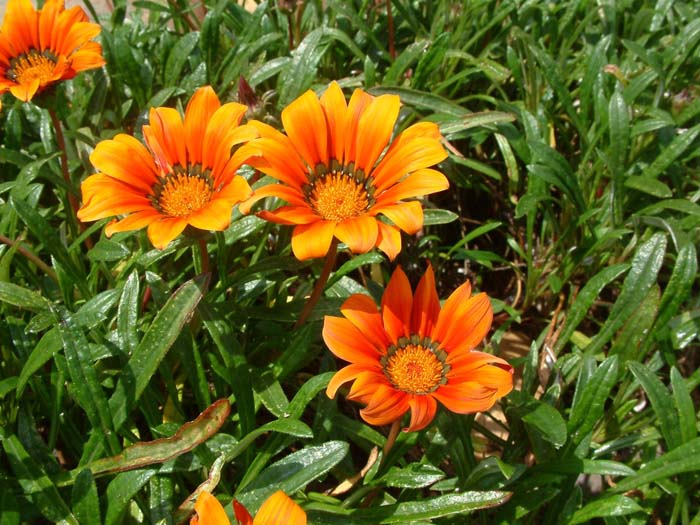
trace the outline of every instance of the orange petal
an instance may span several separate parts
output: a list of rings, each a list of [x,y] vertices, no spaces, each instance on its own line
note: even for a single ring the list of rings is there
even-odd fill
[[[236,175],[219,190],[215,195],[216,198],[228,200],[227,201],[232,205],[243,201],[252,195],[252,190],[247,182],[243,177]]]
[[[378,352],[384,353],[391,342],[384,329],[381,315],[379,314],[377,306],[373,299],[367,295],[361,294],[353,294],[344,302],[340,309],[341,313],[368,339]]]
[[[191,98],[188,103],[185,114],[184,127],[185,139],[188,156],[188,160],[192,163],[202,163],[203,157],[203,144],[208,123],[212,116],[221,105],[217,96],[211,86],[205,86],[198,89]]]
[[[393,388],[383,371],[381,369],[377,370],[366,370],[360,373],[352,384],[349,392],[347,398],[351,400],[360,402],[366,405],[371,401],[372,397],[379,386],[382,385],[393,390]]]
[[[40,85],[40,79],[35,79],[27,84],[20,84],[10,87],[10,92],[18,99],[22,101],[27,102],[31,100],[36,93]]]
[[[349,102],[345,120],[345,131],[344,135],[345,139],[344,155],[343,164],[348,164],[355,161],[356,155],[356,149],[358,130],[358,125],[362,114],[374,98],[370,95],[360,89],[356,89],[353,93]]]
[[[360,411],[361,417],[370,424],[375,425],[383,425],[391,423],[401,418],[409,410],[409,396],[403,392],[395,390],[391,387],[384,385],[379,385],[366,407]]]
[[[418,284],[414,297],[411,320],[411,334],[418,334],[422,337],[429,336],[438,318],[440,311],[440,304],[435,285],[434,273],[430,264],[428,264],[428,268]]]
[[[161,249],[165,249],[169,243],[179,235],[184,230],[187,225],[187,220],[178,217],[174,218],[167,217],[160,220],[152,222],[149,226],[147,232],[149,238],[154,247]]]
[[[91,163],[101,172],[125,183],[144,194],[152,194],[152,187],[158,179],[158,172],[151,156],[146,147],[133,137],[121,133],[113,139],[99,142],[90,156]]]
[[[129,231],[137,230],[147,226],[152,222],[160,218],[161,214],[153,209],[146,210],[135,212],[120,220],[112,220],[105,228],[105,233],[108,238],[115,233]]]
[[[321,220],[307,225],[297,225],[292,234],[292,250],[297,259],[302,260],[324,256],[328,253],[336,226],[334,222]]]
[[[367,107],[360,118],[357,129],[356,140],[355,166],[367,173],[371,171],[379,156],[389,142],[396,121],[398,117],[400,106],[400,98],[396,95],[383,95],[374,99]]]
[[[307,519],[305,512],[294,501],[281,491],[277,491],[265,501],[258,511],[252,525],[306,525]]]
[[[375,183],[378,192],[382,192],[400,180],[405,176],[417,170],[431,167],[439,163],[447,157],[447,153],[439,142],[431,138],[419,137],[409,141],[403,141],[400,145],[391,148],[377,166],[372,174],[375,179]]]
[[[39,13],[33,7],[32,3],[28,0],[10,0],[7,4],[5,17],[2,29],[2,32],[7,34],[8,38],[12,42],[17,54],[22,53],[27,53],[32,49],[36,49],[39,43],[38,26]]]
[[[262,210],[257,215],[265,220],[279,224],[292,225],[309,224],[320,220],[319,216],[312,211],[308,206],[283,206],[272,211]]]
[[[102,67],[106,62],[102,54],[102,47],[97,43],[93,42],[89,42],[78,51],[71,56],[70,63],[70,68],[76,72]]]
[[[324,341],[332,353],[338,357],[350,363],[360,364],[366,367],[375,368],[380,367],[379,362],[380,354],[362,332],[346,319],[337,317],[325,316],[322,334]]]
[[[39,15],[39,50],[52,49],[56,49],[51,47],[51,40],[54,29],[54,25],[58,17],[60,11],[63,10],[63,2],[60,0],[47,0],[44,4]]]
[[[257,153],[259,157],[251,157],[248,163],[252,166],[282,182],[296,188],[308,183],[307,171],[288,138],[282,135],[285,140],[262,137],[252,141],[248,145],[251,153]]]
[[[480,293],[461,304],[454,312],[454,315],[447,324],[441,339],[441,346],[448,352],[470,350],[477,346],[484,338],[490,329],[493,317],[492,307],[488,296],[484,293]],[[442,317],[444,311],[439,315]]]
[[[318,163],[328,164],[327,132],[325,115],[318,99],[313,91],[309,90],[284,108],[281,116],[284,129],[297,150],[310,168],[315,168]]]
[[[362,216],[344,220],[337,224],[335,231],[335,236],[341,241],[348,245],[348,246],[353,253],[365,253],[371,250],[375,245],[377,240],[378,232],[377,220],[373,217],[367,216]]]
[[[247,109],[245,105],[234,103],[226,103],[216,109],[205,125],[205,129],[202,146],[202,154],[201,158],[203,165],[217,170],[221,170],[230,157],[231,140],[226,138],[236,130]],[[224,158],[220,159],[223,150]],[[223,162],[220,164],[216,161]]]
[[[101,29],[98,24],[87,22],[78,22],[70,26],[61,43],[59,48],[55,49],[56,54],[61,54],[69,57],[69,56],[83,45],[95,37],[100,33]]]
[[[501,358],[484,352],[468,350],[457,352],[450,352],[446,361],[452,368],[451,372],[447,375],[448,379],[454,377],[456,382],[462,381],[456,376],[459,374],[465,374],[489,364],[494,364],[508,370],[512,370],[512,366],[508,362]]]
[[[468,300],[471,294],[471,285],[469,281],[466,281],[453,292],[447,299],[443,305],[433,332],[430,336],[433,341],[442,341],[449,326],[454,318],[457,308],[464,302]]]
[[[376,246],[388,256],[392,262],[400,252],[401,248],[401,234],[398,228],[394,226],[386,224],[380,221],[377,221],[378,227],[378,237]]]
[[[204,207],[186,218],[186,221],[191,225],[199,229],[206,231],[222,231],[229,227],[233,205],[228,200],[219,198],[211,201]]]
[[[429,395],[417,395],[409,397],[409,404],[411,412],[411,416],[409,426],[403,430],[407,432],[420,430],[424,428],[434,419],[437,408],[437,404],[434,398]]]
[[[158,146],[163,151],[159,153],[158,157],[164,156],[167,161],[167,166],[160,165],[164,172],[168,172],[172,171],[169,167],[178,164],[181,166],[187,166],[187,154],[184,131],[184,126],[180,114],[174,108],[162,107],[157,108],[151,108],[149,115],[149,122],[150,126],[143,126],[144,135],[151,150],[155,153]],[[150,132],[146,135],[146,129],[150,127]],[[158,144],[153,144],[155,140]]]
[[[402,230],[409,234],[415,234],[423,227],[423,211],[421,203],[417,201],[410,201],[379,207],[375,207],[372,211],[377,214],[381,213],[388,218]]]
[[[277,197],[293,205],[300,206],[308,206],[302,195],[297,189],[281,184],[269,184],[269,185],[254,189],[254,194],[239,206],[241,213],[248,214],[253,205],[259,200],[268,197]]]
[[[92,221],[111,216],[143,210],[152,209],[152,205],[147,196],[120,181],[101,173],[98,173],[90,176],[82,182],[81,187],[83,205],[76,214],[81,221]]]
[[[383,295],[382,299],[381,310],[384,327],[392,343],[395,343],[399,337],[406,336],[410,336],[410,324],[413,298],[410,284],[405,274],[399,265],[397,266],[392,275]]]
[[[407,198],[417,197],[434,193],[448,189],[449,183],[446,177],[441,173],[435,170],[429,169],[424,169],[416,171],[404,179],[377,196],[375,206],[380,207],[384,205],[392,204]]]
[[[355,364],[351,364],[346,366],[335,373],[329,382],[326,392],[327,396],[332,399],[334,398],[339,388],[347,382],[355,380],[358,375],[366,371],[366,366]]]
[[[347,104],[343,93],[337,82],[333,81],[321,97],[320,102],[326,116],[329,136],[329,156],[337,160],[342,164],[346,139],[345,135],[346,127]]]
[[[212,495],[208,492],[202,491],[199,495],[195,503],[194,508],[198,518],[198,525],[231,525],[224,509],[220,502]]]
[[[488,388],[476,382],[466,382],[457,384],[449,384],[442,386],[432,393],[433,396],[452,412],[463,414],[473,413],[490,409],[496,401],[496,390],[492,388]]]
[[[513,370],[511,366],[506,364],[506,366],[501,366],[485,365],[465,373],[463,373],[458,369],[454,375],[450,374],[448,379],[450,383],[468,382],[469,383],[477,383],[487,388],[494,390],[498,399],[511,391],[513,386]]]

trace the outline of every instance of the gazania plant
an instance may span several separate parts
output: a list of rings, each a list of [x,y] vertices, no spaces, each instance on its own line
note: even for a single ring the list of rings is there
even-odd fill
[[[253,519],[251,515],[245,507],[235,500],[233,504],[236,520],[239,525],[306,525],[307,521],[305,512],[290,498],[283,491],[277,491],[264,502]],[[190,525],[231,525],[224,508],[218,500],[208,492],[204,491],[200,493],[195,504],[196,515],[190,520]]]
[[[35,10],[29,0],[8,0],[6,14],[0,33],[0,95],[8,91],[21,101],[29,101],[39,92],[60,81],[72,78],[81,71],[100,67],[105,64],[100,44],[91,40],[100,33],[100,25],[89,22],[81,7],[77,6],[65,9],[63,0],[47,0],[42,9]]]
[[[399,96],[393,95],[373,96],[360,89],[355,90],[348,104],[338,83],[332,82],[320,98],[309,90],[282,110],[282,120],[286,135],[263,123],[253,122],[262,137],[248,145],[252,155],[249,163],[280,182],[256,189],[255,195],[240,207],[245,212],[259,199],[275,196],[289,203],[273,211],[261,211],[258,215],[272,222],[293,225],[292,248],[294,255],[301,260],[327,255],[334,238],[346,244],[353,253],[364,253],[376,247],[385,252],[392,261],[401,250],[401,231],[415,234],[423,226],[423,209],[420,201],[410,199],[445,190],[449,186],[446,177],[432,167],[448,156],[441,144],[438,125],[427,122],[415,124],[393,137],[400,108]]]
[[[142,127],[146,146],[130,135],[120,134],[113,139],[99,142],[89,159],[99,172],[88,177],[81,185],[83,204],[77,214],[81,221],[93,221],[107,217],[124,216],[109,223],[105,230],[107,237],[117,232],[148,228],[148,236],[154,246],[163,249],[189,225],[200,230],[221,231],[229,225],[233,206],[251,195],[251,190],[245,179],[235,173],[246,159],[241,148],[232,155],[232,148],[257,136],[256,128],[245,125],[239,126],[247,107],[237,103],[221,104],[213,89],[207,86],[197,90],[187,105],[184,121],[176,109],[167,107],[151,108],[149,115],[149,125]]]
[[[343,317],[325,316],[322,336],[332,353],[351,364],[336,373],[328,385],[327,394],[332,398],[343,383],[353,382],[347,397],[366,406],[359,412],[364,420],[373,425],[382,425],[395,422],[410,410],[410,421],[405,430],[416,431],[426,427],[435,417],[438,401],[453,413],[466,414],[490,409],[496,401],[511,391],[513,369],[505,360],[490,354],[474,350],[487,334],[492,323],[492,309],[487,295],[483,293],[472,296],[470,282],[463,284],[452,293],[441,308],[435,287],[433,269],[429,266],[419,283],[414,297],[407,277],[400,267],[395,270],[385,290],[379,310],[369,295],[354,294],[340,307]]]

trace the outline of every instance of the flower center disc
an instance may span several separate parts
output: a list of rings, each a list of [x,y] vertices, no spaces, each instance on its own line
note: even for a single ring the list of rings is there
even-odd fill
[[[425,394],[435,391],[439,385],[443,384],[446,371],[444,364],[430,348],[426,348],[421,345],[408,344],[395,350],[387,355],[384,365],[384,373],[391,383],[398,389],[411,394]]]
[[[369,204],[367,192],[364,185],[358,182],[352,177],[343,173],[329,173],[315,182],[308,196],[309,205],[323,218],[332,221],[338,221],[362,215],[367,209]]]
[[[187,216],[203,208],[211,199],[213,193],[210,185],[206,178],[183,174],[169,175],[163,184],[157,199],[158,205],[163,213],[170,216],[179,217]]]
[[[56,61],[50,57],[31,50],[29,54],[21,55],[12,60],[11,66],[7,74],[8,78],[20,84],[25,85],[29,84],[38,79],[40,85],[44,85],[50,82],[53,78]]]

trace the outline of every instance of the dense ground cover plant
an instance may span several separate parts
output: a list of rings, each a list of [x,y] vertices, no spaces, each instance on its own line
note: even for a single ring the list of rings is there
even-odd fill
[[[182,523],[194,518],[195,503],[215,494],[230,520],[256,521],[291,504],[301,506],[310,524],[453,524],[700,523],[700,440],[697,421],[700,312],[696,250],[700,234],[699,120],[700,8],[695,2],[644,2],[407,1],[207,2],[200,8],[182,0],[118,2],[106,15],[84,4],[101,31],[73,11],[75,45],[43,53],[48,24],[21,49],[8,49],[5,25],[0,36],[0,200],[0,523]],[[398,264],[407,277],[402,290],[425,289],[429,263],[436,296],[445,299],[466,284],[488,295],[494,321],[470,332],[498,373],[515,368],[514,389],[485,414],[457,414],[424,400],[408,409],[401,394],[389,414],[407,413],[397,424],[373,427],[361,419],[367,384],[342,388],[333,400],[325,394],[348,378],[346,355],[325,325],[337,324],[351,310],[377,316]],[[422,136],[431,155],[412,168],[408,156],[395,159],[405,171],[422,174],[393,195],[417,216],[415,196],[421,196],[422,224],[404,229],[397,209],[334,231],[308,253],[294,249],[294,227],[265,220],[314,203],[304,180],[284,188],[284,171],[263,160],[225,161],[188,146],[210,131],[205,118],[228,112],[231,122],[216,142],[252,158],[291,144],[303,160],[326,165],[319,178],[352,174],[360,191],[379,183],[359,176],[344,146],[337,167],[317,149],[312,116],[351,100],[357,89],[361,100],[385,100],[395,109],[378,111],[384,133],[362,142],[367,151]],[[90,193],[92,177],[130,175],[127,163],[140,172],[170,174],[156,199],[78,220],[75,213],[120,198],[116,192]],[[213,193],[240,179],[233,204],[247,197],[247,185],[267,198],[226,215],[216,212],[192,221],[178,190],[184,185]],[[166,215],[176,216],[168,235],[149,236],[145,227]],[[296,129],[284,109],[303,101],[304,128]],[[408,233],[383,248],[378,233],[397,226]],[[437,313],[434,295],[416,291],[426,312]],[[72,72],[51,70],[83,50]],[[389,327],[427,329],[410,317]],[[45,78],[17,75],[39,64]],[[409,350],[429,357],[420,337]],[[48,0],[42,8],[59,12],[58,3]],[[16,0],[7,16],[29,3]]]

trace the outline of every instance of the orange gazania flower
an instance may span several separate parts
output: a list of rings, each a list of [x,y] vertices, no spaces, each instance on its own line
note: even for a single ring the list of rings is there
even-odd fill
[[[17,98],[23,101],[29,101],[38,92],[59,81],[72,78],[80,71],[100,67],[105,63],[100,44],[90,41],[100,33],[100,25],[89,22],[85,12],[78,5],[65,11],[63,0],[47,0],[41,10],[35,10],[29,0],[9,0],[6,14],[0,34],[0,95],[9,91]]]
[[[306,525],[307,519],[304,511],[282,491],[277,491],[264,502],[254,519],[242,505],[234,500],[234,510],[236,518],[240,525]],[[218,500],[208,492],[201,492],[195,504],[196,516],[191,519],[190,525],[230,525],[226,512]]]
[[[261,187],[240,209],[246,213],[257,199],[269,196],[276,196],[290,203],[272,212],[262,211],[259,216],[277,223],[295,225],[292,237],[292,250],[297,258],[304,259],[325,256],[334,237],[347,244],[354,253],[365,253],[376,246],[393,259],[401,249],[400,229],[410,234],[416,233],[423,225],[423,211],[420,202],[405,199],[429,194],[446,189],[449,184],[443,173],[428,168],[448,157],[440,142],[440,134],[436,124],[427,122],[412,125],[391,141],[400,106],[399,96],[392,95],[374,97],[359,89],[354,92],[348,105],[338,84],[333,81],[320,99],[309,90],[282,111],[282,120],[287,136],[260,122],[254,122],[262,137],[249,145],[257,154],[249,163],[282,183]],[[377,219],[380,214],[393,225]]]
[[[359,412],[365,421],[374,425],[383,425],[399,420],[410,408],[411,416],[407,431],[420,430],[429,424],[435,416],[438,401],[454,413],[466,414],[490,409],[497,400],[512,390],[512,368],[506,361],[490,354],[473,350],[487,334],[492,322],[492,308],[485,292],[471,297],[471,283],[466,282],[453,292],[441,308],[435,288],[433,271],[429,265],[413,296],[408,279],[400,267],[395,270],[383,295],[380,312],[369,295],[356,294],[347,299],[341,308],[344,318],[325,316],[323,338],[330,350],[338,357],[351,363],[336,373],[328,385],[327,393],[332,399],[342,384],[354,380],[347,398],[367,405]]]
[[[81,185],[84,206],[77,213],[81,221],[92,221],[112,216],[126,214],[125,218],[110,223],[105,230],[107,237],[116,232],[134,230],[148,226],[148,237],[156,248],[163,249],[189,225],[202,230],[223,230],[229,225],[232,207],[252,194],[249,184],[235,172],[245,160],[240,148],[231,156],[231,147],[258,136],[254,127],[238,126],[247,108],[242,104],[230,103],[221,105],[211,86],[198,89],[187,105],[184,121],[174,108],[151,108],[149,116],[150,125],[143,126],[143,134],[148,148],[131,136],[122,134],[98,144],[89,159],[100,172],[90,176]]]

